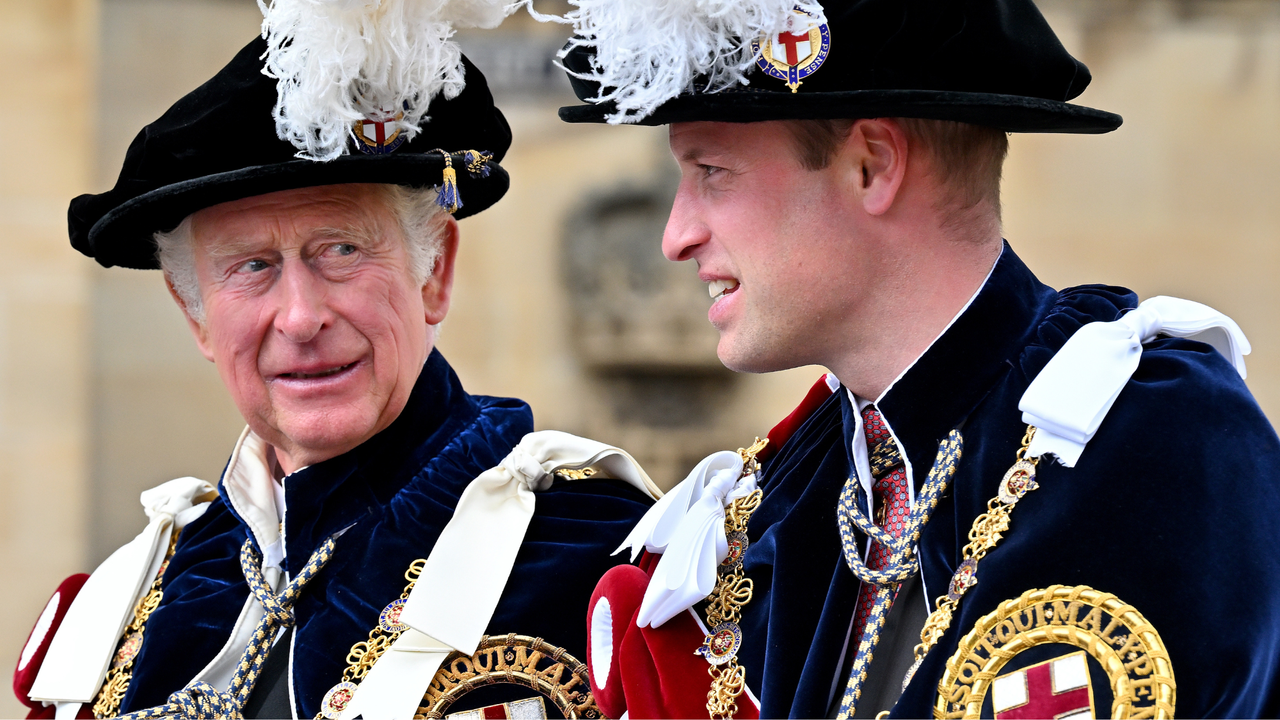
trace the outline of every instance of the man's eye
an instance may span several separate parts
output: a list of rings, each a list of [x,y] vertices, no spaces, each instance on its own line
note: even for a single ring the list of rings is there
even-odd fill
[[[252,259],[242,264],[242,269],[253,273],[268,269],[270,266],[267,261],[260,259]]]
[[[698,167],[704,177],[711,177],[718,173],[723,171],[723,168],[707,165],[698,165]]]
[[[339,243],[332,246],[334,252],[340,256],[347,256],[356,252],[357,248],[354,244],[348,243]]]

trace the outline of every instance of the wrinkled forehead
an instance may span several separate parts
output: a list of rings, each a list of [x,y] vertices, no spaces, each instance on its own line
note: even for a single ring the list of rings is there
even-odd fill
[[[198,247],[214,255],[224,255],[264,247],[294,247],[321,238],[378,239],[394,226],[394,215],[385,186],[372,184],[348,184],[303,188],[254,196],[205,208],[192,215],[192,233]]]

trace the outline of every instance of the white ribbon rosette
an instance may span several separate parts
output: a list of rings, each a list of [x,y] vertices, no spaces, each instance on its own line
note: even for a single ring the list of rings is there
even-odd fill
[[[1096,322],[1085,325],[1068,340],[1028,387],[1019,404],[1025,422],[1036,427],[1037,431],[1027,453],[1030,458],[1053,453],[1066,467],[1073,467],[1139,364],[1143,345],[1161,334],[1197,340],[1211,345],[1233,365],[1242,378],[1246,375],[1243,356],[1250,353],[1250,345],[1239,326],[1230,318],[1203,304],[1159,295],[1142,302],[1138,308],[1111,322]]]
[[[526,435],[503,461],[471,482],[464,491],[451,519],[435,544],[401,614],[399,621],[409,626],[379,659],[361,682],[339,718],[411,719],[442,662],[455,650],[469,656],[476,651],[504,589],[536,505],[535,492],[547,489],[556,479],[558,470],[594,468],[604,477],[625,481],[654,498],[662,494],[635,460],[623,450],[565,433],[543,430]]]
[[[630,548],[633,562],[642,550],[662,554],[645,593],[637,618],[637,626],[656,628],[711,594],[717,580],[717,566],[728,556],[728,543],[724,528],[726,509],[733,501],[751,494],[757,487],[755,473],[744,474],[744,460],[737,452],[719,451],[702,460],[682,482],[653,506],[635,527],[615,553]]]
[[[140,500],[149,519],[148,525],[135,539],[117,550],[95,570],[77,595],[52,641],[30,694],[33,699],[53,703],[75,705],[94,701],[125,626],[132,620],[137,603],[149,589],[165,559],[172,535],[203,514],[217,492],[211,484],[192,476],[172,480],[142,493]]]

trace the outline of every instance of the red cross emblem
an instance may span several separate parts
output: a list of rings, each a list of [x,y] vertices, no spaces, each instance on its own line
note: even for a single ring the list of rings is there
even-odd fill
[[[811,53],[810,36],[808,30],[801,33],[780,33],[775,36],[774,42],[775,52],[774,57],[780,60],[785,56],[785,62],[791,66],[799,65],[801,61],[807,59]],[[785,52],[779,53],[776,48],[782,48]]]
[[[1086,657],[1082,651],[1040,663],[996,678],[992,685],[992,704],[996,720],[1016,720],[1023,719],[1093,717],[1092,693]]]
[[[365,138],[369,140],[373,140],[375,144],[382,146],[386,141],[386,120],[372,121],[367,120],[362,122],[362,132]]]
[[[399,114],[392,116],[368,117],[355,123],[353,131],[357,141],[355,146],[361,151],[368,154],[386,154],[392,152],[404,142],[404,137],[400,129],[396,127],[388,134],[388,124],[400,120],[404,115]]]
[[[764,36],[752,41],[751,48],[756,55],[756,63],[767,76],[784,81],[792,92],[796,92],[804,79],[813,73],[823,64],[831,49],[830,30],[826,23],[816,22],[817,18],[797,7],[795,12],[803,17],[801,26],[806,28],[799,32],[780,32]]]
[[[489,706],[475,710],[447,715],[446,718],[452,718],[456,720],[506,720],[518,718],[538,719],[545,720],[547,716],[543,702],[540,697],[536,697]]]

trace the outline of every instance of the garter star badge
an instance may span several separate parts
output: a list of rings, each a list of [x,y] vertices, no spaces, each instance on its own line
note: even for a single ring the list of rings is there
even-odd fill
[[[1026,592],[1020,597],[1001,603],[994,612],[980,618],[945,665],[934,709],[934,718],[1082,718],[1104,713],[1114,718],[1173,718],[1175,709],[1176,685],[1169,655],[1158,632],[1139,611],[1113,595],[1082,586],[1053,586]]]
[[[826,61],[831,45],[829,25],[810,22],[806,30],[778,33],[753,41],[751,48],[757,59],[757,64],[768,76],[784,81],[794,94],[803,80],[815,72]],[[796,13],[810,19],[812,15],[796,7]]]
[[[390,154],[404,143],[405,137],[399,127],[399,121],[403,119],[403,113],[397,113],[393,116],[389,115],[366,118],[355,123],[351,130],[356,140],[355,145],[357,149],[366,154]]]

